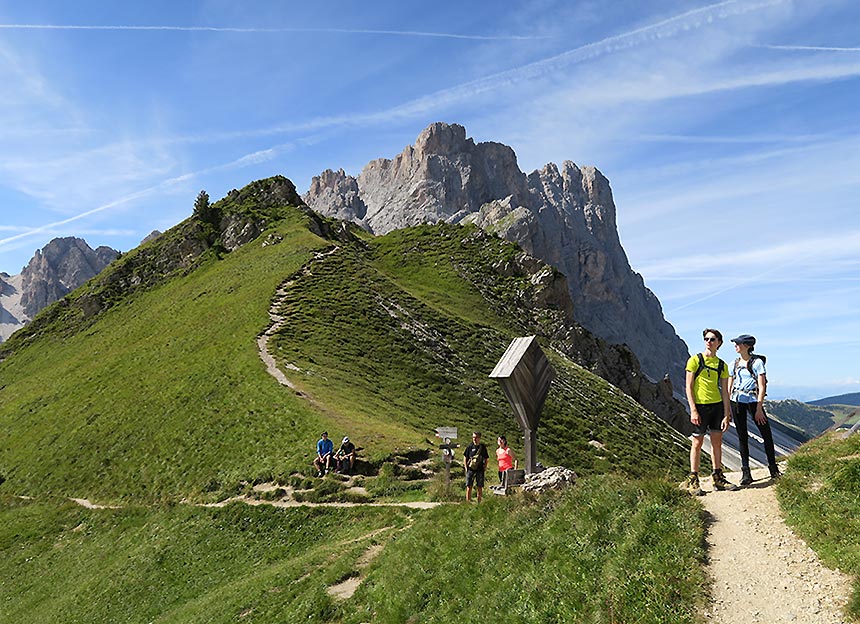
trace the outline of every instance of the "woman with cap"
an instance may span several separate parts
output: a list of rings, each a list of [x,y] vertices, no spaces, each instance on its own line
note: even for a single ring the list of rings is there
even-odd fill
[[[756,338],[748,334],[742,334],[732,340],[739,357],[735,360],[730,379],[732,412],[738,435],[742,472],[741,485],[749,485],[753,481],[750,470],[749,439],[747,415],[751,415],[758,428],[764,443],[771,478],[778,478],[780,474],[776,461],[772,432],[763,405],[767,383],[764,357],[753,354]]]

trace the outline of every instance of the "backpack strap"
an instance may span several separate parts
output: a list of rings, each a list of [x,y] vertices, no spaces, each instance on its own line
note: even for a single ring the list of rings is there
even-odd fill
[[[706,368],[713,370],[717,373],[717,383],[719,386],[719,380],[726,365],[722,359],[718,358],[718,367],[715,369],[710,367],[705,364],[704,357],[702,353],[698,353],[698,365],[697,369],[693,374],[694,379]]]
[[[694,379],[697,378],[700,373],[704,370],[705,366],[704,358],[702,353],[698,353],[698,366],[696,371],[694,372],[693,377]]]

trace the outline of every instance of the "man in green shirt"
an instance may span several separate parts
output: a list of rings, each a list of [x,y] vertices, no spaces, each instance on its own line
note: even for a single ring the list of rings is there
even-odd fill
[[[715,490],[735,490],[739,488],[726,480],[722,467],[722,434],[727,430],[732,419],[728,386],[729,371],[726,363],[717,356],[717,352],[723,342],[722,334],[716,329],[707,328],[703,332],[705,350],[701,353],[691,356],[686,365],[686,394],[690,410],[690,417],[694,428],[690,456],[690,473],[683,486],[695,495],[703,495],[699,482],[699,471],[701,451],[705,434],[709,433],[712,445],[713,481]]]

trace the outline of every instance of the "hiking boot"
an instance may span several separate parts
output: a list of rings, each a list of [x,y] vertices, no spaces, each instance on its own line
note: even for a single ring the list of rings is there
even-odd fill
[[[770,474],[770,478],[773,479],[777,479],[781,477],[781,473],[777,465],[775,464],[770,466],[769,465]]]
[[[698,474],[694,473],[690,473],[685,481],[681,485],[682,489],[694,496],[703,496],[705,493],[700,487]]]
[[[712,476],[714,489],[718,491],[735,491],[739,489],[739,487],[729,482],[724,475],[722,469],[713,470]]]
[[[751,474],[750,468],[742,468],[742,478],[740,482],[740,486],[746,486],[750,485],[753,481]]]

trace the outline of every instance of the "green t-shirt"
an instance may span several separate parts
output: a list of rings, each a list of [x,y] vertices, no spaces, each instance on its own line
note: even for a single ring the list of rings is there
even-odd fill
[[[710,357],[704,356],[705,367],[699,375],[695,378],[693,386],[693,393],[695,404],[701,404],[720,403],[722,400],[720,390],[720,383],[717,377],[717,371],[722,360],[718,357]],[[690,372],[695,373],[699,365],[698,354],[694,354],[687,362],[685,369]],[[728,367],[724,362],[720,378],[728,378],[729,374]]]

